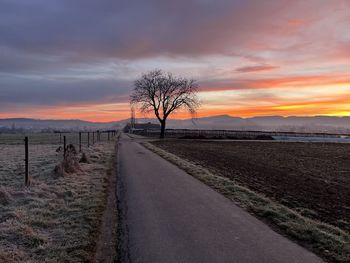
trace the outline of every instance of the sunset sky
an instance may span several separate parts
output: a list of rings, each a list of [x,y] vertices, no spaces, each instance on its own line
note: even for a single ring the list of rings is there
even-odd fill
[[[227,114],[244,117],[268,115],[299,116],[323,115],[350,116],[350,1],[346,0],[270,0],[180,0],[176,1],[154,0],[121,1],[117,0],[0,0],[0,118],[25,117],[45,119],[80,119],[96,121],[107,121],[128,118],[130,114],[129,97],[134,81],[143,72],[158,68],[198,80],[202,105],[198,113],[198,117]],[[179,112],[174,118],[187,118],[186,113]]]

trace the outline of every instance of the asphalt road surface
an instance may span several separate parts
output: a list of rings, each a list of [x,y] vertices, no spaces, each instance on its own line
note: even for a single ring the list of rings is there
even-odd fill
[[[118,204],[119,208],[119,255],[120,262],[171,263],[175,262],[208,263],[224,262],[241,263],[314,263],[323,261],[315,255],[280,235],[221,195],[162,158],[146,149],[138,143],[139,139],[131,139],[123,134],[119,144]]]

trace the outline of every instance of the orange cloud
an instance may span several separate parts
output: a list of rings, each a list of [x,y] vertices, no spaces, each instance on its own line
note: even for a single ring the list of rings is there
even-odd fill
[[[329,99],[325,99],[305,101],[302,102],[298,101],[283,102],[281,99],[279,104],[274,99],[274,103],[270,105],[260,106],[247,106],[241,107],[241,106],[216,109],[210,109],[206,110],[204,109],[198,114],[201,116],[220,115],[225,114],[229,114],[235,116],[247,117],[267,115],[295,116],[306,116],[321,115],[344,116],[350,116],[350,94],[341,96],[335,97]]]
[[[291,19],[287,22],[288,26],[297,27],[301,26],[306,24],[306,21],[302,19]]]
[[[350,116],[350,94],[342,96],[336,97],[329,99],[323,99],[303,102],[293,101],[273,100],[272,105],[252,106],[221,106],[219,107],[205,106],[197,113],[196,117],[202,117],[227,114],[233,116],[242,117],[265,116],[271,115],[292,116],[310,116],[319,115],[342,116]],[[184,119],[192,117],[185,111],[180,111],[170,117],[173,118]]]
[[[129,118],[130,114],[130,109],[128,103],[105,104],[97,103],[93,103],[89,104],[63,105],[54,106],[50,107],[26,107],[26,116],[23,115],[23,110],[19,109],[15,112],[0,112],[0,118],[20,118],[24,117],[28,118],[45,119],[78,119],[97,122],[105,122],[112,121]]]
[[[244,89],[262,89],[285,88],[301,88],[315,86],[340,85],[350,85],[350,75],[346,74],[327,74],[323,75],[316,75],[294,76],[290,76],[270,78],[247,79],[243,79],[229,80],[229,79],[217,81],[217,86],[213,85],[208,85],[204,84],[201,88],[201,91],[222,91]],[[214,83],[216,81],[211,81]]]

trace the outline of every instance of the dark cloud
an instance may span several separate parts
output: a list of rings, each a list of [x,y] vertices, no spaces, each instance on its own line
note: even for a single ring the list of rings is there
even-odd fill
[[[290,22],[314,9],[321,9],[320,5],[316,5],[317,1],[290,1],[286,0],[272,1],[265,1],[223,0],[219,1],[203,0],[181,0],[175,1],[153,0],[135,0],[131,1],[119,0],[30,0],[0,0],[0,46],[6,47],[39,55],[58,55],[68,59],[79,60],[106,58],[136,59],[158,55],[189,55],[228,54],[253,43],[258,43],[260,38],[264,40],[285,34],[298,34],[303,20],[297,25],[290,26]],[[348,8],[345,1],[338,1]]]
[[[14,105],[18,104],[23,105],[39,105],[43,106],[58,105],[67,105],[87,103],[91,102],[98,103],[107,103],[127,101],[132,83],[125,81],[119,81],[111,79],[88,80],[76,79],[50,79],[24,78],[20,77],[16,78],[9,76],[0,75],[0,85],[1,89],[0,102],[0,110],[8,110],[9,105]]]
[[[37,54],[44,54],[48,55],[57,54],[74,57],[91,58],[101,57],[136,58],[161,54],[194,55],[225,52],[230,51],[233,45],[257,36],[249,33],[256,27],[272,31],[279,31],[281,26],[277,24],[273,25],[261,22],[260,18],[268,16],[274,12],[288,6],[288,1],[278,1],[273,4],[256,1],[249,3],[241,0],[231,1],[214,1],[192,0],[167,1],[155,0],[146,1],[138,0],[134,1],[108,0],[97,1],[93,0],[36,0],[32,1],[22,0],[2,0],[0,4],[0,30],[1,36],[0,45]]]

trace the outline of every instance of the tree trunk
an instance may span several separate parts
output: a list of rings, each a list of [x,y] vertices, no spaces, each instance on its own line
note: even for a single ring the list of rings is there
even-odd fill
[[[161,129],[160,138],[164,138],[165,136],[165,131],[166,121],[164,120],[160,122],[161,124]]]

